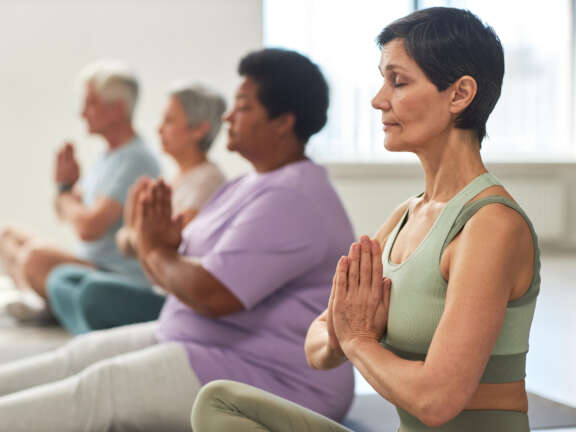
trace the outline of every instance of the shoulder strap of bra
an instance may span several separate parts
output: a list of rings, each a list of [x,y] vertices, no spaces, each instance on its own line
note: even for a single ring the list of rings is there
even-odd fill
[[[498,195],[491,195],[466,204],[462,209],[455,220],[445,240],[441,250],[441,254],[452,240],[461,232],[465,224],[482,208],[488,205],[497,203],[504,205],[516,211],[521,215],[528,225],[532,236],[533,241],[535,258],[534,263],[534,275],[528,291],[520,298],[509,303],[510,306],[523,304],[531,300],[537,296],[540,284],[540,251],[537,236],[530,220],[520,206],[514,201],[508,198]]]

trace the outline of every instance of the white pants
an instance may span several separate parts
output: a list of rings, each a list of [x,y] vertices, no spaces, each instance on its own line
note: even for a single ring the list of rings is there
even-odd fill
[[[155,323],[144,323],[96,332],[75,338],[69,343],[56,351],[9,364],[0,366],[0,431],[21,432],[79,432],[162,431],[168,432],[191,431],[190,414],[194,400],[200,388],[198,379],[190,366],[188,356],[183,346],[177,343],[158,344],[155,338]]]

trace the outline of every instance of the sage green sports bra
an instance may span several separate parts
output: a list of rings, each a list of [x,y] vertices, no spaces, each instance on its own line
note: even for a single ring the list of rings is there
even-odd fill
[[[504,197],[495,195],[469,202],[472,198],[487,188],[501,184],[491,173],[485,173],[472,181],[445,205],[429,232],[410,257],[400,264],[395,264],[390,261],[390,253],[399,232],[408,219],[408,209],[390,235],[383,251],[383,263],[384,275],[392,280],[392,286],[387,334],[381,342],[384,346],[402,358],[413,360],[424,360],[444,309],[447,285],[440,269],[440,259],[445,248],[458,234],[470,218],[482,207],[494,203],[506,205],[521,214],[528,224],[533,237],[535,254],[533,278],[528,289],[524,295],[508,303],[505,320],[495,346],[481,380],[485,383],[501,383],[518,381],[524,379],[526,358],[530,328],[540,284],[540,255],[536,234],[530,221],[521,208],[513,201]]]

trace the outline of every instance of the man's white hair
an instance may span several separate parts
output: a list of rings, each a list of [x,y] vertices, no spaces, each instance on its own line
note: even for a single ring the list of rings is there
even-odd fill
[[[132,117],[138,97],[139,89],[139,85],[138,80],[134,72],[126,63],[116,60],[100,60],[86,66],[80,73],[80,81],[85,86],[89,84],[93,85],[98,95],[105,101],[121,101],[125,103],[128,115]]]

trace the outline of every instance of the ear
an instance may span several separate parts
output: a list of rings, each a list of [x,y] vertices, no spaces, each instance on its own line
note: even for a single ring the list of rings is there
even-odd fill
[[[110,105],[117,114],[118,116],[125,117],[129,117],[129,114],[127,105],[125,101],[123,100],[115,100],[108,103],[110,104]]]
[[[450,109],[453,114],[458,115],[463,111],[471,104],[475,97],[477,92],[477,82],[472,76],[464,75],[452,84],[452,98],[450,102]]]
[[[276,126],[277,131],[282,135],[288,133],[293,133],[296,119],[293,113],[289,112],[288,113],[284,113],[274,118],[274,122]]]
[[[196,125],[192,127],[190,127],[190,132],[192,139],[196,142],[198,142],[202,140],[210,131],[211,127],[208,121],[205,120]]]

